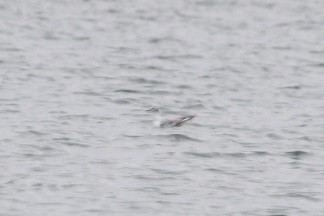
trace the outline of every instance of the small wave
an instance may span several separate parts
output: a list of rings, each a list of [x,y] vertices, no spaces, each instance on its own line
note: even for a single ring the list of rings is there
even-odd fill
[[[139,138],[143,136],[137,135],[125,135],[124,133],[123,137],[132,138]]]
[[[186,54],[188,55],[183,55],[177,56],[177,58],[184,59],[191,59],[189,60],[194,59],[200,59],[204,58],[200,55],[190,54]]]
[[[279,135],[274,133],[269,133],[268,132],[267,137],[278,140],[282,139],[283,138]]]
[[[153,57],[153,58],[163,60],[174,61],[178,59],[190,59],[188,60],[196,59],[200,59],[203,57],[199,55],[190,54],[186,54],[188,55],[158,55]]]
[[[189,152],[185,152],[185,154],[197,157],[204,158],[209,158],[220,157],[221,155],[221,153],[217,152],[209,152],[205,153]]]
[[[85,147],[89,147],[89,145],[85,144],[75,141],[74,142],[71,138],[67,137],[63,137],[59,138],[55,138],[52,140],[58,141],[58,142],[63,144],[65,145],[72,146]]]
[[[123,99],[117,99],[113,101],[114,103],[119,104],[129,104],[133,102],[135,100],[131,98],[125,98]]]
[[[19,110],[9,109],[5,109],[3,110],[0,111],[2,113],[19,113],[20,111]]]
[[[315,193],[314,195],[310,193],[310,194],[293,193],[292,193],[288,193],[286,196],[288,197],[299,198],[303,199],[318,202],[316,201],[321,201],[321,199],[314,197]]]
[[[175,61],[176,57],[177,56],[165,55],[157,55],[159,56],[154,56],[153,58],[161,60]]]
[[[119,90],[115,90],[114,92],[125,93],[140,93],[140,91],[129,89],[117,89]]]
[[[172,140],[179,141],[189,141],[202,142],[202,140],[188,136],[189,135],[179,134],[169,134],[167,135],[158,135],[159,137],[164,138],[171,138]]]
[[[207,168],[206,171],[213,172],[220,173],[224,172],[224,170],[215,168]]]
[[[78,142],[66,141],[64,142],[60,142],[63,144],[70,146],[87,147],[90,147],[86,144],[80,143]]]
[[[127,64],[121,63],[123,64],[117,64],[119,68],[120,67],[122,69],[132,70],[136,70],[137,68],[137,67],[133,65]]]
[[[72,93],[76,95],[80,95],[95,96],[101,96],[102,94],[97,92],[91,91],[77,91]]]
[[[156,44],[161,43],[168,43],[173,42],[177,43],[181,42],[180,40],[173,38],[168,37],[160,38],[162,37],[158,38],[154,37],[156,38],[151,38],[147,41],[150,43]]]
[[[28,132],[31,134],[41,136],[46,135],[46,133],[34,130],[29,130]]]
[[[324,67],[324,63],[315,63],[317,64],[313,64],[311,65],[315,67],[319,67],[323,68]]]
[[[196,103],[198,104],[194,104],[183,106],[184,111],[185,110],[196,109],[203,109],[206,107],[201,103]]]
[[[21,154],[21,155],[27,158],[41,158],[45,156],[43,155],[33,153],[25,153]]]
[[[173,92],[173,93],[169,91],[165,91],[159,90],[161,91],[150,91],[149,94],[156,95],[163,95],[176,94],[176,92]]]
[[[59,138],[55,138],[52,140],[59,141],[68,141],[72,140],[68,137],[61,137]]]
[[[270,155],[270,153],[263,151],[255,151],[254,154],[257,155],[263,156],[264,155]]]
[[[193,141],[202,142],[202,140],[188,136],[189,135],[177,134],[170,134],[172,135],[168,135],[170,136],[176,140],[188,140]]]
[[[211,106],[216,110],[225,110],[226,108],[227,107],[221,106]]]
[[[293,89],[298,90],[302,88],[301,85],[293,85],[291,86],[287,86],[281,88],[283,89]]]
[[[227,157],[232,158],[230,157],[237,158],[242,158],[252,156],[260,156],[269,155],[269,153],[261,151],[254,151],[256,152],[246,153],[236,152],[232,153],[228,153],[212,152],[185,152],[185,154],[191,155],[197,157],[209,158],[220,157]]]
[[[308,136],[304,136],[297,139],[307,141],[309,141],[309,142],[313,140]]]
[[[68,114],[70,115],[65,115],[58,117],[61,119],[85,119],[89,118],[89,115],[87,114]]]
[[[190,171],[184,170],[178,170],[180,171],[172,170],[168,170],[164,169],[152,168],[154,169],[149,169],[152,171],[159,174],[168,174],[181,175],[189,172]]]
[[[154,80],[142,78],[130,78],[129,80],[136,83],[145,84],[149,84],[160,85],[165,84],[165,82],[157,80]]]
[[[150,65],[149,66],[145,66],[144,65],[143,70],[156,71],[166,71],[164,72],[168,71],[172,71],[171,70],[160,66],[156,66]]]
[[[90,37],[84,36],[77,36],[72,38],[78,41],[85,41],[90,40]]]
[[[294,159],[300,159],[302,157],[309,155],[309,154],[308,152],[296,150],[296,151],[285,152],[287,153],[285,154]]]
[[[12,179],[8,180],[3,180],[2,178],[2,182],[1,180],[0,185],[7,184],[13,184],[17,181]]]
[[[183,85],[179,85],[175,86],[176,88],[183,89],[193,89],[193,87],[189,85],[187,85],[181,84]]]

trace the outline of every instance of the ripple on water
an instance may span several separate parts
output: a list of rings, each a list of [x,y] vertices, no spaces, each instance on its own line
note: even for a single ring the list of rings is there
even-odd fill
[[[0,190],[1,204],[0,215],[23,215],[38,208],[40,216],[49,213],[65,216],[72,212],[76,215],[123,215],[129,214],[166,215],[317,215],[324,210],[322,203],[324,197],[323,160],[320,152],[324,150],[322,129],[324,120],[323,107],[323,42],[317,39],[324,34],[321,21],[324,17],[317,13],[324,5],[324,1],[252,1],[198,0],[161,1],[162,5],[148,1],[129,1],[128,5],[117,1],[97,1],[81,0],[77,10],[72,1],[64,1],[64,11],[53,1],[33,0],[31,4],[26,1],[0,1],[1,23],[12,28],[0,28],[0,37],[8,38],[0,48],[0,105],[0,144],[2,151],[0,155]],[[182,111],[197,113],[199,117],[181,128],[152,128],[151,113],[144,112],[152,105],[166,107],[164,114],[177,117]],[[43,26],[57,27],[56,31],[49,32],[39,27],[40,21]],[[57,25],[60,20],[69,20],[68,25]],[[274,18],[274,12],[290,11]],[[232,204],[238,201],[239,205],[232,209]],[[305,16],[300,18],[300,8]],[[234,38],[230,33],[239,33]],[[282,197],[271,197],[275,193]],[[262,13],[263,19],[256,19]],[[290,34],[276,34],[283,31]]]
[[[170,175],[168,174],[175,175],[182,175],[189,172],[188,170],[180,170],[178,171],[174,170],[170,170],[162,169],[152,168],[154,169],[149,169],[152,171],[159,174],[166,174]]]
[[[129,78],[129,80],[135,83],[144,84],[160,85],[163,85],[167,83],[159,80],[157,80],[144,78],[140,77],[135,77],[137,78]]]
[[[88,114],[69,114],[67,115],[62,115],[58,117],[61,119],[67,120],[78,119],[87,119],[91,116]]]
[[[320,198],[314,197],[319,194],[315,193],[309,192],[294,192],[292,193],[287,193],[271,195],[274,197],[282,197],[287,199],[288,198],[301,199],[310,201],[314,202],[318,202],[323,201]]]
[[[136,102],[136,99],[132,98],[119,98],[115,100],[113,100],[114,103],[119,104],[130,104]]]
[[[147,65],[149,66],[145,66],[144,65],[143,70],[154,71],[160,71],[169,72],[170,70],[166,68],[160,66],[152,65]]]
[[[138,94],[142,92],[141,91],[130,89],[117,89],[119,90],[115,90],[114,92],[123,93]]]
[[[220,157],[221,155],[221,153],[217,152],[209,152],[205,153],[191,152],[185,152],[185,154],[196,157],[201,158],[211,158]]]
[[[54,138],[53,140],[65,145],[69,146],[84,147],[82,148],[89,147],[89,145],[84,143],[79,142],[68,137],[62,137],[60,138]]]
[[[179,89],[184,89],[188,90],[189,89],[193,89],[193,87],[189,85],[188,85],[183,84],[179,85],[174,86]]]
[[[247,153],[236,152],[230,153],[212,152],[185,152],[185,154],[190,155],[195,157],[208,158],[215,158],[219,157],[232,158],[241,158],[255,156],[260,156],[271,155],[267,152],[261,151],[253,151],[255,152]]]
[[[284,89],[289,89],[298,90],[302,88],[302,86],[300,85],[293,85],[291,86],[286,86],[281,88]]]
[[[203,57],[199,55],[189,54],[185,54],[187,55],[160,55],[154,56],[151,58],[156,59],[167,61],[172,61],[187,60],[201,59]]]
[[[318,194],[316,193],[289,193],[285,195],[288,197],[290,197],[303,199],[316,202],[322,201],[322,200],[316,197],[314,197]]]
[[[158,135],[155,137],[163,138],[172,139],[170,140],[177,141],[190,141],[199,142],[203,142],[202,140],[188,136],[189,135],[179,134],[169,134],[165,135]]]
[[[202,110],[206,107],[201,103],[195,103],[197,104],[192,104],[183,106],[182,109],[186,110],[197,109]]]
[[[294,151],[290,151],[285,153],[285,154],[293,159],[300,159],[306,156],[310,155],[310,153],[303,151],[298,150]]]
[[[47,135],[47,133],[36,130],[28,130],[28,134],[29,133],[33,135],[39,136],[43,136]]]
[[[178,43],[182,43],[182,41],[172,37],[153,37],[149,39],[148,42],[151,43],[155,44],[162,43],[171,43],[169,42]]]
[[[5,110],[0,110],[0,113],[8,114],[12,113],[13,114],[19,113],[20,111],[21,110],[11,109],[3,109]]]
[[[173,92],[162,90],[156,90],[154,91],[149,91],[148,93],[151,95],[166,95],[175,94],[176,95],[180,93],[178,92]]]
[[[78,95],[93,96],[101,96],[104,94],[90,90],[86,91],[77,91],[73,92],[73,94]]]

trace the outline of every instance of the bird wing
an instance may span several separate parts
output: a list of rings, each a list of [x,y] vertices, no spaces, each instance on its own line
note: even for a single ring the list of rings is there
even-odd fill
[[[185,116],[170,120],[170,119],[168,120],[164,120],[162,123],[161,121],[160,127],[179,127],[181,126],[186,122],[190,120],[196,116],[194,115],[187,115],[189,116]]]

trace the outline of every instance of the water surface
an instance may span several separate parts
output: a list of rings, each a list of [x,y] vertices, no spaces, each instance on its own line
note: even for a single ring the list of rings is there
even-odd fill
[[[324,44],[323,40],[324,30],[324,1],[267,0],[260,2],[251,0],[225,1],[192,0],[160,1],[139,0],[129,1],[90,1],[14,0],[0,3],[0,127],[0,170],[0,215],[259,215],[324,215],[324,185],[324,113]],[[151,106],[162,107],[165,113],[172,116],[194,113],[199,116],[180,128],[161,129],[152,127],[152,115],[144,111]]]

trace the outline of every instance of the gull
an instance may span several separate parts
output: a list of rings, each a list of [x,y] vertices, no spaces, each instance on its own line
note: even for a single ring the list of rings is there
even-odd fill
[[[156,113],[158,114],[153,122],[154,126],[162,128],[171,127],[179,127],[183,125],[186,122],[194,118],[197,115],[188,115],[177,117],[178,118],[168,119],[164,118],[161,114],[160,109],[153,107],[145,111]]]

